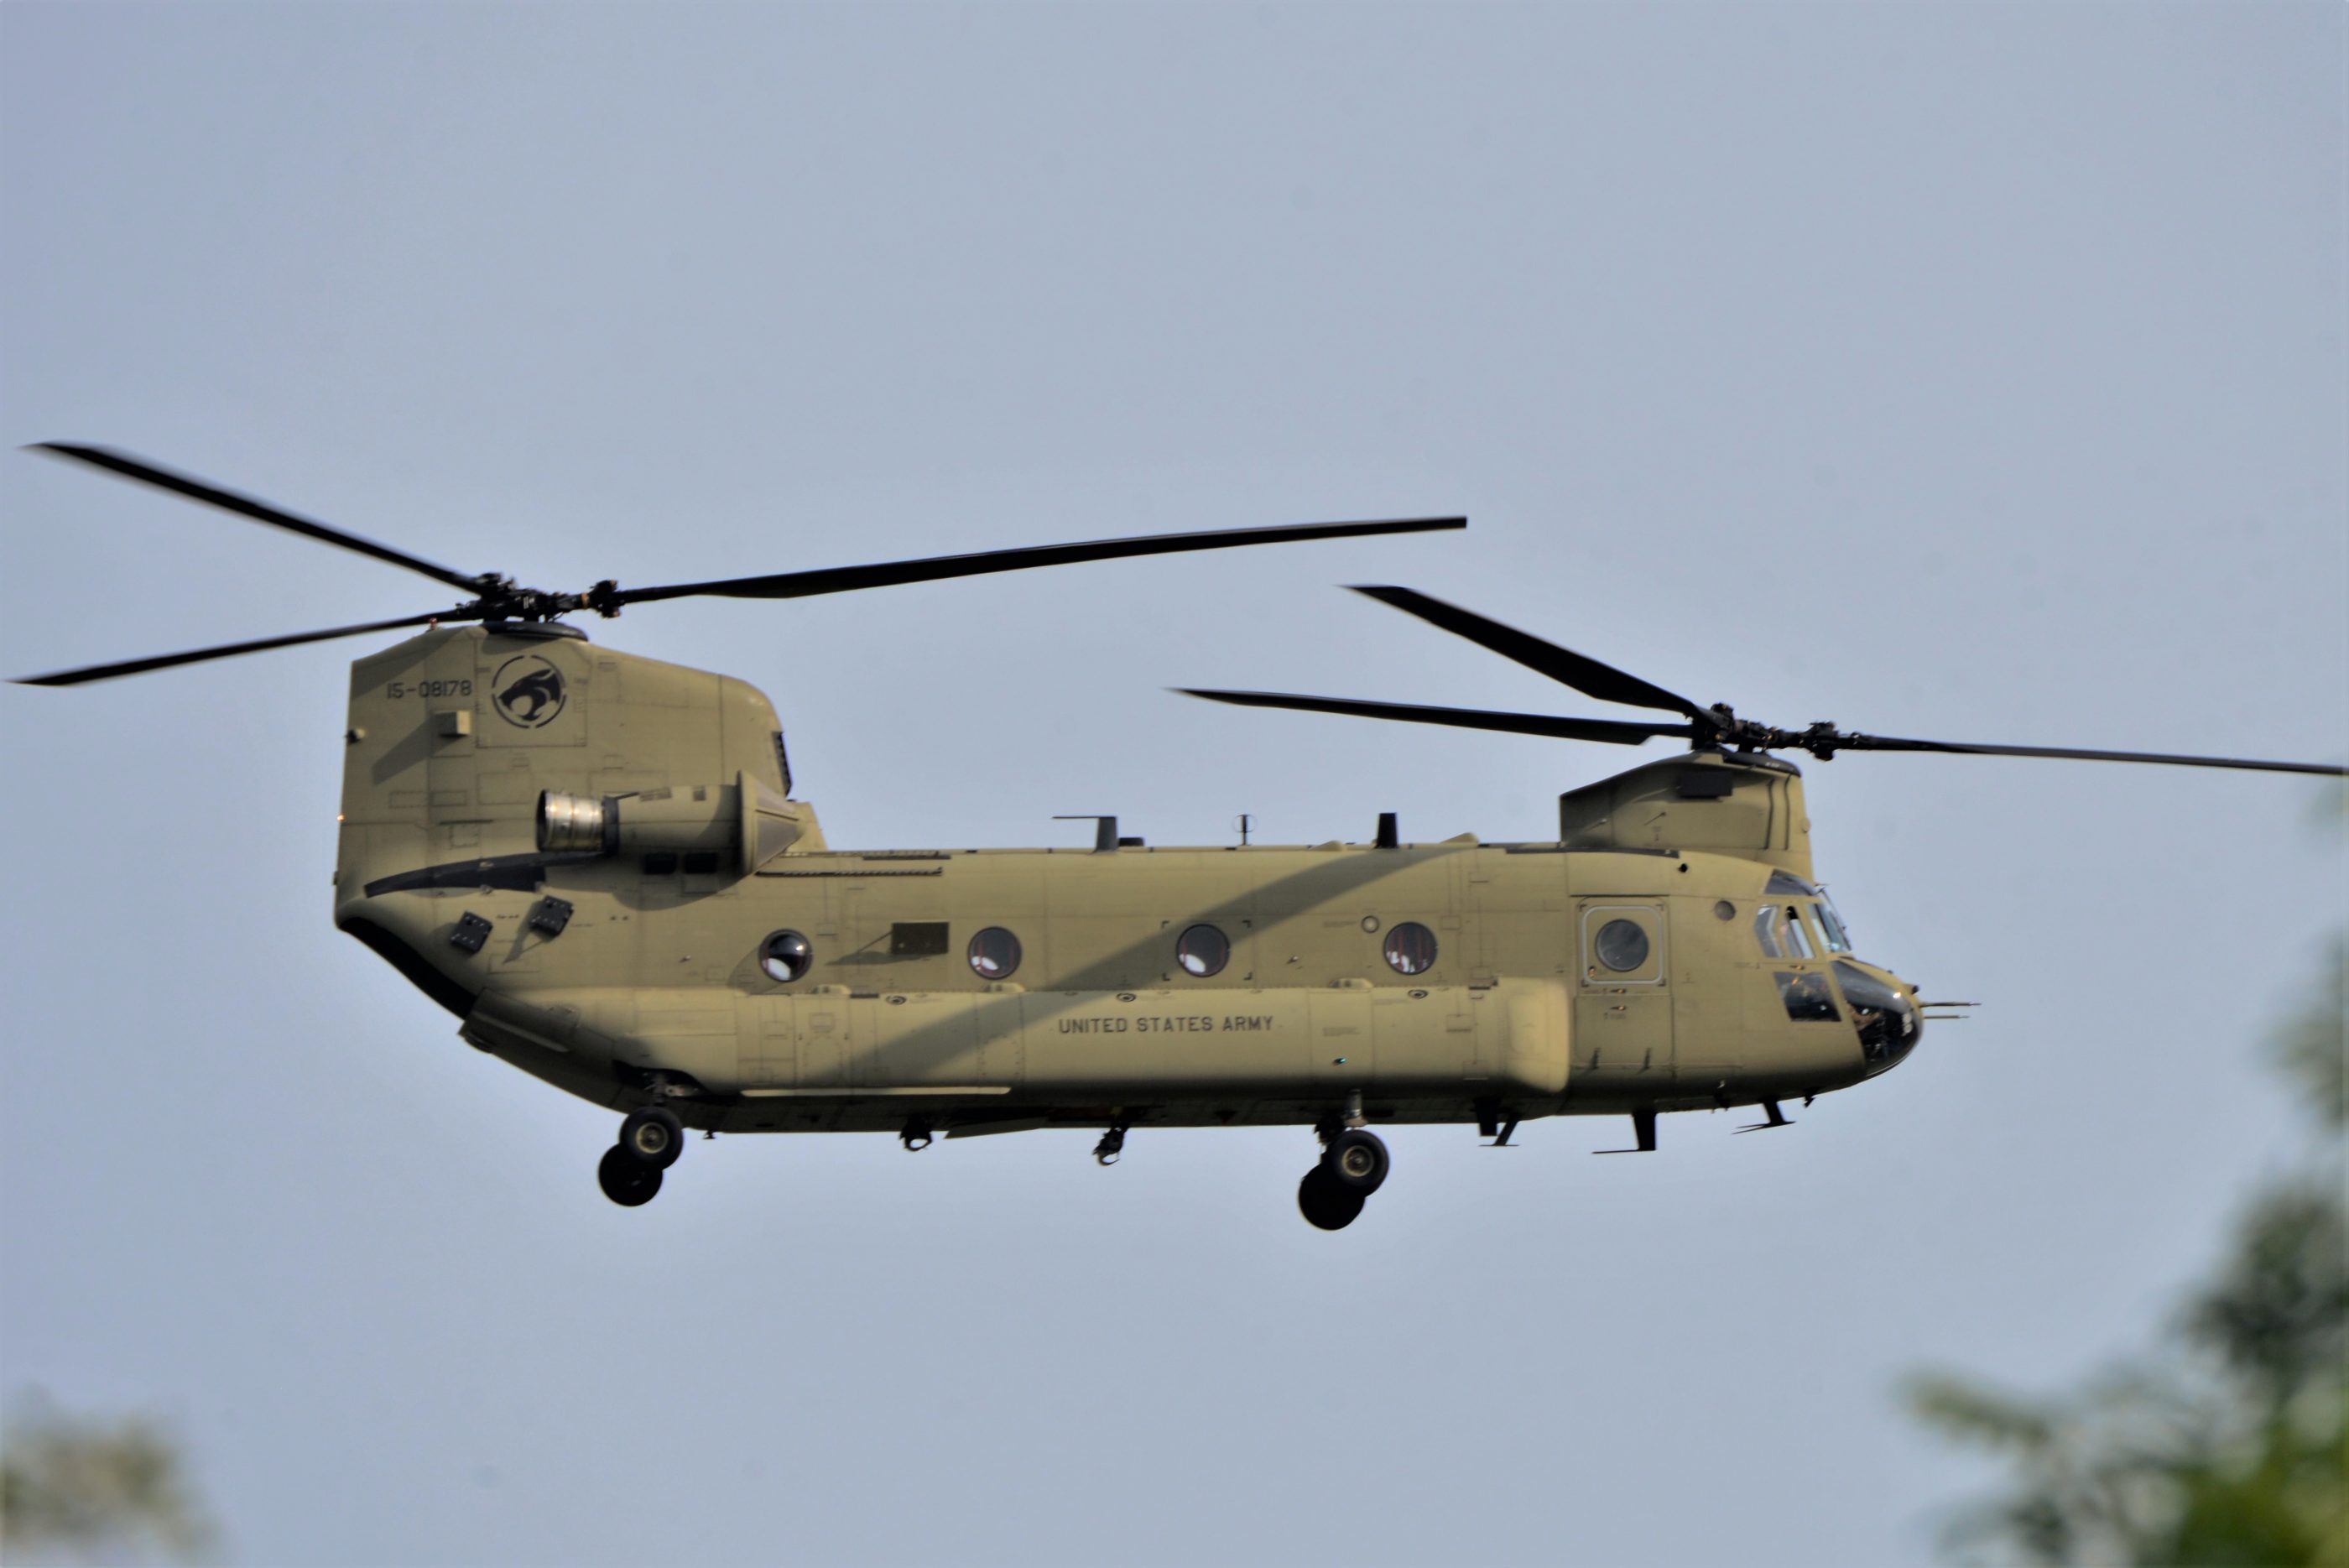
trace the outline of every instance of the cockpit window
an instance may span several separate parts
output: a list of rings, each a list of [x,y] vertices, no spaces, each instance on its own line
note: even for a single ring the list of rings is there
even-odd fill
[[[1788,949],[1788,956],[1806,960],[1816,957],[1815,946],[1808,926],[1796,917],[1795,906],[1790,905],[1785,908],[1783,917],[1783,936]]]
[[[1810,960],[1816,956],[1811,938],[1791,905],[1764,905],[1758,910],[1755,922],[1755,935],[1766,957]]]
[[[1795,1021],[1835,1022],[1839,1016],[1826,975],[1818,971],[1801,972],[1779,971],[1775,975],[1788,1018]]]
[[[1764,891],[1765,896],[1818,897],[1818,890],[1809,883],[1783,870],[1775,869]]]
[[[1849,937],[1832,904],[1823,898],[1811,909],[1817,919],[1828,950],[1837,954],[1850,953],[1853,950]]]

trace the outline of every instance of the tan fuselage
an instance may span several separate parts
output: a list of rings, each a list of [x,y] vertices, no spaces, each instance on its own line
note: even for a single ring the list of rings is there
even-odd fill
[[[559,639],[466,629],[431,632],[355,665],[336,919],[464,1019],[465,1039],[574,1093],[618,1107],[662,1096],[692,1126],[736,1132],[1076,1125],[1326,1122],[1355,1097],[1371,1121],[1473,1120],[1750,1104],[1841,1088],[1889,1064],[1866,1056],[1848,1005],[1798,1018],[1789,983],[1827,995],[1837,968],[1889,978],[1848,958],[1766,953],[1755,920],[1809,851],[1792,770],[1741,771],[1738,793],[1621,784],[1556,843],[863,852],[824,849],[812,808],[791,802],[771,709],[743,683]],[[588,852],[533,867],[537,804],[547,791],[609,804],[616,819],[704,811],[699,853]],[[1709,848],[1747,806],[1775,845],[1755,854]],[[781,932],[804,938],[805,970],[761,961]],[[1000,937],[975,960],[980,932],[1009,932],[1019,956],[1007,973]]]

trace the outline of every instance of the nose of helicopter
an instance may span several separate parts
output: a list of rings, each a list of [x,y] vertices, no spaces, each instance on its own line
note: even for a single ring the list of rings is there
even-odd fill
[[[1890,1069],[1907,1057],[1921,1037],[1923,1019],[1915,989],[1889,971],[1847,960],[1837,960],[1834,965],[1846,999],[1851,1009],[1863,1053],[1865,1075],[1873,1076]]]

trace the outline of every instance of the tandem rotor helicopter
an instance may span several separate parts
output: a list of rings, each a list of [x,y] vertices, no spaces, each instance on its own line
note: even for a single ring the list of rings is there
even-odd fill
[[[1599,700],[1648,711],[1638,720],[1557,717],[1260,692],[1189,690],[1218,702],[1625,744],[1676,736],[1689,751],[1562,794],[1555,841],[1402,843],[1389,815],[1369,846],[1150,847],[1100,817],[1092,849],[830,849],[811,804],[793,797],[782,729],[767,697],[740,680],[597,647],[564,616],[698,596],[785,598],[1092,560],[1465,526],[1463,517],[1309,524],[1087,542],[688,584],[547,593],[496,574],[467,575],[106,448],[55,442],[36,449],[422,574],[469,597],[446,610],[27,677],[22,684],[68,686],[336,638],[423,628],[351,666],[334,921],[458,1018],[467,1044],[624,1116],[597,1176],[616,1204],[648,1202],[683,1150],[687,1132],[891,1132],[910,1150],[948,1138],[1056,1127],[1102,1129],[1095,1158],[1112,1164],[1133,1127],[1287,1125],[1311,1127],[1323,1147],[1298,1190],[1304,1217],[1324,1231],[1350,1225],[1390,1173],[1379,1124],[1459,1123],[1503,1144],[1526,1118],[1628,1115],[1637,1151],[1654,1150],[1662,1113],[1758,1106],[1756,1129],[1788,1125],[1781,1105],[1860,1084],[1906,1058],[1937,1004],[1858,953],[1813,871],[1801,771],[1773,752],[1924,751],[2343,774],[2333,764],[1928,741],[1759,723],[1402,587],[1358,590]]]

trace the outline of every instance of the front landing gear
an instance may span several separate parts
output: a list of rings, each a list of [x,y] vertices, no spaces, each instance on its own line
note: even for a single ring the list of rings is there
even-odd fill
[[[1392,1162],[1382,1140],[1366,1128],[1352,1126],[1328,1137],[1322,1159],[1302,1179],[1299,1192],[1299,1210],[1309,1223],[1327,1231],[1343,1229],[1360,1216],[1368,1198],[1384,1183]]]
[[[636,1207],[650,1201],[660,1190],[664,1171],[681,1156],[685,1139],[682,1121],[666,1106],[655,1106],[636,1109],[623,1121],[617,1143],[604,1154],[598,1168],[598,1182],[606,1197],[623,1207]]]

